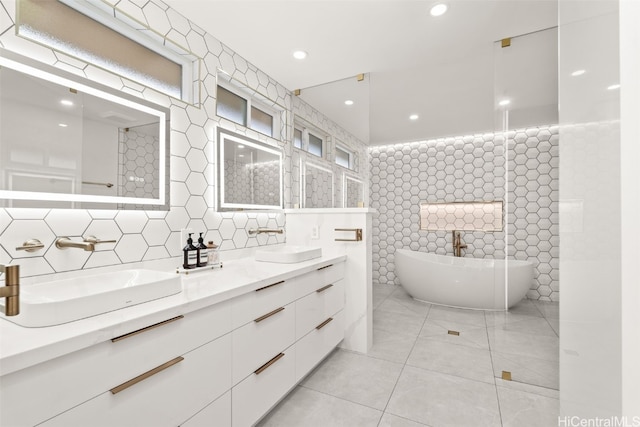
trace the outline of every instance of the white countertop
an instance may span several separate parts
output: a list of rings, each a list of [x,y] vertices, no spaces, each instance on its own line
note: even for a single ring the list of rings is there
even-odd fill
[[[191,312],[238,296],[274,282],[310,272],[329,264],[344,261],[347,256],[339,254],[326,254],[322,257],[294,264],[283,264],[260,262],[248,257],[224,262],[224,268],[194,272],[188,275],[182,275],[182,293],[88,318],[50,327],[28,328],[17,325],[4,318],[0,320],[0,375],[5,375],[66,354],[91,346],[118,336],[173,317]],[[172,260],[160,269],[175,272],[174,264]]]

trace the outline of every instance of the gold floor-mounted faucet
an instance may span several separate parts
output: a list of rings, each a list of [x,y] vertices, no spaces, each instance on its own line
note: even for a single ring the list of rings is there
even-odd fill
[[[459,257],[463,256],[461,250],[467,248],[467,245],[461,242],[461,236],[459,231],[452,230],[452,239],[454,255],[455,257]]]
[[[14,316],[20,313],[19,299],[20,289],[20,274],[19,265],[5,266],[0,264],[0,273],[5,273],[5,286],[0,287],[0,297],[6,298],[5,305],[5,316]]]

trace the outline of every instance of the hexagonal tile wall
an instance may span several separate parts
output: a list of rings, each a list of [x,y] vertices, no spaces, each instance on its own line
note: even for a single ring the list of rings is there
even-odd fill
[[[300,99],[294,99],[288,90],[200,28],[158,0],[150,1],[122,0],[102,5],[113,10],[109,12],[112,16],[126,16],[151,29],[155,36],[168,45],[176,43],[189,49],[199,58],[200,80],[194,85],[199,96],[191,105],[109,71],[17,36],[12,8],[0,8],[0,46],[39,61],[170,108],[171,114],[170,170],[167,179],[167,187],[170,192],[170,212],[155,211],[153,207],[134,206],[135,210],[116,210],[0,209],[0,260],[9,262],[18,257],[25,277],[65,270],[106,266],[145,260],[179,256],[185,243],[180,240],[180,229],[192,226],[194,233],[203,232],[206,240],[213,240],[224,250],[283,243],[287,235],[248,235],[245,230],[257,227],[285,227],[285,213],[215,213],[215,133],[216,126],[223,126],[233,131],[276,146],[283,150],[285,208],[300,202],[299,186],[300,180],[299,159],[307,154],[291,147],[294,114],[330,135],[326,158],[317,160],[325,167],[334,171],[336,195],[338,201],[343,170],[333,162],[333,143],[338,140],[356,153],[356,171],[350,173],[367,182],[366,146],[339,126]],[[277,126],[285,139],[281,141],[219,118],[215,111],[217,69],[224,69],[237,81],[260,93],[269,95],[274,103],[285,107]],[[128,132],[122,131],[119,147],[120,189],[140,198],[160,192],[158,174],[150,165],[156,160],[159,152],[148,149],[148,139],[153,137],[141,129],[131,128]],[[118,243],[99,245],[95,252],[83,254],[74,258],[52,246],[56,236],[67,235],[80,240],[90,234],[102,239],[115,239]],[[30,238],[38,238],[45,243],[45,250],[31,254],[15,251],[15,246]]]
[[[465,256],[480,258],[503,258],[506,252],[510,258],[533,261],[535,278],[527,297],[542,300],[559,300],[558,264],[559,241],[558,216],[558,126],[542,126],[508,133],[507,151],[505,160],[503,134],[488,134],[448,138],[370,148],[370,205],[380,213],[373,219],[374,236],[373,281],[400,284],[394,272],[394,252],[398,247],[444,254],[452,254],[450,232],[442,231],[418,231],[420,202],[488,201],[508,199],[504,210],[509,232],[507,248],[504,232],[462,232],[463,240],[468,246],[464,252]],[[505,194],[505,172],[507,172],[509,193]]]

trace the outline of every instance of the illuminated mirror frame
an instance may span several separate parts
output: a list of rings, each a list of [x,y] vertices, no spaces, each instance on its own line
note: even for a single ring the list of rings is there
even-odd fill
[[[359,178],[354,177],[347,174],[343,174],[343,207],[364,207],[365,199],[364,201],[365,190],[365,186],[363,181]],[[347,192],[348,185],[348,181],[354,182],[360,185],[360,193],[358,196],[360,200],[359,200],[358,204],[362,203],[362,206],[358,205],[359,206],[347,206],[348,196],[348,190]]]
[[[301,161],[301,178],[300,183],[301,189],[300,191],[302,204],[303,208],[315,208],[313,207],[307,206],[307,198],[306,187],[308,171],[309,168],[314,169],[329,174],[331,178],[329,181],[331,186],[330,190],[331,198],[331,206],[322,208],[334,208],[336,203],[335,198],[335,193],[334,172],[330,169],[314,163],[305,161]]]
[[[0,49],[0,67],[5,67],[67,87],[71,87],[85,93],[138,110],[157,117],[160,124],[165,124],[159,126],[159,179],[159,198],[145,198],[114,196],[106,196],[60,193],[33,192],[4,190],[0,190],[0,199],[13,200],[26,200],[59,201],[94,203],[114,203],[128,205],[145,205],[162,206],[163,210],[169,210],[169,194],[167,180],[169,161],[169,121],[170,113],[169,109],[147,101],[107,87],[77,76],[2,49]]]
[[[255,209],[270,210],[283,208],[283,199],[284,195],[283,186],[283,153],[278,147],[269,145],[232,132],[218,126],[217,133],[217,148],[218,188],[218,211],[232,210]],[[224,174],[225,144],[227,140],[266,152],[274,155],[278,157],[279,167],[279,205],[268,205],[233,203],[225,202],[225,178]]]

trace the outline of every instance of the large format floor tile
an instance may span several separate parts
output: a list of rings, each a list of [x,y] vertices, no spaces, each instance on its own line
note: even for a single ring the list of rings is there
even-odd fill
[[[489,345],[486,327],[467,323],[460,323],[452,321],[442,320],[434,320],[427,318],[420,333],[420,338],[427,338],[434,339],[455,344],[484,349],[489,349]],[[452,334],[448,331],[456,332],[459,334]]]
[[[257,425],[261,427],[324,427],[333,426],[338,427],[367,426],[376,427],[383,412],[299,386],[294,390]]]
[[[384,413],[379,423],[378,427],[425,427],[426,425],[387,413]]]
[[[406,361],[416,341],[416,337],[414,336],[390,332],[382,330],[373,329],[373,343],[372,347],[367,354],[367,356],[404,364]]]
[[[425,339],[419,338],[416,343],[406,364],[412,366],[466,378],[484,382],[494,385],[494,378],[491,358],[488,350],[458,345],[431,339]]]
[[[470,427],[501,426],[495,385],[485,383],[454,376],[406,366],[400,378],[385,412],[432,426]]]
[[[381,310],[404,314],[411,314],[425,318],[427,315],[431,306],[428,304],[419,302],[411,299],[397,298],[394,297],[395,293],[388,297],[378,306],[376,310]]]
[[[534,317],[526,315],[515,314],[510,312],[493,312],[485,314],[487,327],[529,334],[557,337],[556,333],[549,323],[548,320],[542,317]]]
[[[495,352],[509,354],[514,354],[548,360],[553,360],[557,361],[559,358],[559,341],[557,336],[549,336],[537,335],[494,328],[487,328],[491,350]]]
[[[511,371],[512,381],[544,387],[558,390],[559,386],[559,361],[541,359],[525,355],[508,354],[496,352],[491,352],[495,376],[500,379],[502,371]]]
[[[552,398],[520,391],[498,387],[498,394],[502,419],[503,427],[544,427],[555,426],[558,424],[559,400]]]
[[[484,312],[480,310],[459,309],[455,308],[434,305],[431,308],[428,315],[428,320],[437,320],[454,322],[456,323],[469,324],[480,327],[486,327],[485,321]]]
[[[402,369],[403,365],[342,350],[336,350],[325,361],[302,382],[302,386],[324,393],[377,409],[384,410]]]
[[[396,287],[393,285],[377,284],[373,284],[372,289],[372,297],[373,307],[374,311],[388,296],[392,294]]]
[[[373,328],[393,333],[403,334],[417,337],[421,330],[425,320],[424,316],[412,314],[405,314],[377,309],[373,316]]]

